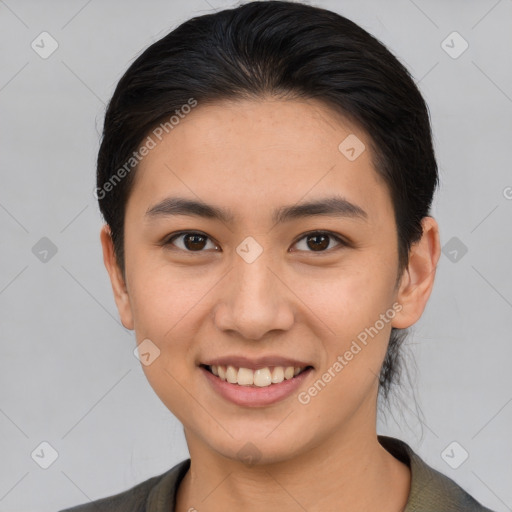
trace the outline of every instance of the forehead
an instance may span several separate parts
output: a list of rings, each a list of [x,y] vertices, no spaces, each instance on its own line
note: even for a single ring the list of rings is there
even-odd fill
[[[230,210],[250,216],[273,205],[296,203],[335,193],[360,206],[371,216],[391,208],[387,189],[373,167],[369,138],[361,129],[316,100],[268,100],[223,101],[215,104],[199,105],[159,140],[155,140],[156,145],[139,164],[132,194],[135,198],[154,204],[170,195],[178,195],[219,205],[228,203]]]

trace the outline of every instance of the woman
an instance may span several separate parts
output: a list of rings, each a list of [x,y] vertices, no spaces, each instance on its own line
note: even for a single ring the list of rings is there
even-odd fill
[[[400,346],[406,329],[419,320],[430,295],[440,252],[438,225],[429,212],[438,179],[427,106],[407,71],[380,42],[349,20],[332,12],[299,3],[257,2],[189,20],[149,47],[130,67],[119,83],[107,110],[98,161],[96,193],[106,224],[101,233],[104,259],[123,326],[135,331],[142,368],[159,398],[183,424],[191,458],[125,492],[69,510],[132,510],[151,512],[284,511],[488,511],[450,479],[427,466],[404,442],[375,433],[378,393],[386,397],[399,370]]]

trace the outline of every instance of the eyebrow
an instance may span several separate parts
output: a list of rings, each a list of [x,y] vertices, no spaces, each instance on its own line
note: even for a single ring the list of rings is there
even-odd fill
[[[272,220],[274,224],[279,224],[296,219],[314,216],[344,217],[368,220],[368,213],[360,207],[339,196],[331,196],[299,204],[279,207],[273,211]],[[176,197],[168,197],[146,210],[146,217],[153,218],[182,215],[193,216],[222,221],[227,224],[232,224],[236,218],[230,210],[191,199]]]

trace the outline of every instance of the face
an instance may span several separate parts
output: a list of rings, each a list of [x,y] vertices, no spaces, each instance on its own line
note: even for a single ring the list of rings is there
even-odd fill
[[[283,101],[267,99],[199,105],[159,142],[140,163],[125,211],[125,281],[114,264],[107,235],[102,239],[122,323],[135,331],[138,344],[144,342],[147,364],[142,366],[149,383],[166,406],[183,423],[188,440],[194,439],[194,448],[236,459],[251,444],[261,461],[283,461],[329,443],[343,435],[359,435],[373,428],[379,375],[392,326],[406,327],[419,318],[430,289],[426,284],[423,294],[407,292],[422,279],[406,279],[396,288],[398,256],[396,228],[390,194],[372,166],[368,136],[316,101]],[[255,379],[259,384],[251,386],[223,381],[217,374],[227,370],[229,379]],[[287,366],[306,370],[282,381]],[[203,204],[192,208],[191,201]]]

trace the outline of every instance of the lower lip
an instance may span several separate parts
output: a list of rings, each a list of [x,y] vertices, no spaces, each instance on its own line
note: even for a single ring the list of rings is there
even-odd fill
[[[203,367],[199,367],[216,392],[217,392],[224,398],[240,406],[259,407],[270,405],[286,398],[295,392],[301,385],[311,372],[312,368],[307,369],[291,379],[285,380],[283,382],[263,387],[242,386],[237,384],[232,384],[219,378]]]

